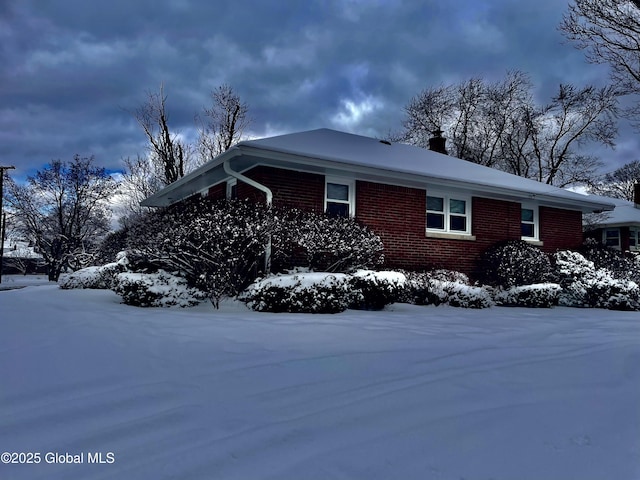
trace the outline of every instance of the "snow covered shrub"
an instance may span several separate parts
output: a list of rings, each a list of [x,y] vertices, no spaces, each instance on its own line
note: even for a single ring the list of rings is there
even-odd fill
[[[72,273],[65,273],[61,274],[58,280],[59,288],[64,289],[103,288],[104,287],[99,286],[99,271],[100,267],[94,266],[84,268]]]
[[[523,240],[510,240],[496,243],[482,254],[479,261],[479,277],[482,282],[488,285],[506,287],[544,283],[552,279],[553,270],[548,256],[538,248]]]
[[[596,267],[593,262],[588,260],[579,253],[570,251],[559,251],[554,256],[556,269],[562,289],[559,300],[560,305],[582,307],[605,308],[619,310],[640,310],[640,287],[634,282],[629,280],[617,279],[606,269]]]
[[[595,268],[606,268],[614,278],[625,280],[631,280],[637,283],[640,283],[640,265],[634,256],[625,253],[605,246],[592,240],[587,240],[578,252],[583,255],[586,259],[594,263]]]
[[[155,273],[139,273],[125,272],[117,275],[113,290],[122,297],[125,304],[142,307],[162,307],[179,306],[184,307],[196,305],[207,297],[206,293],[188,286],[187,281],[181,278],[161,270]]]
[[[447,270],[435,270],[427,272],[404,272],[406,279],[405,288],[401,297],[402,301],[419,305],[435,305],[448,304],[452,306],[468,308],[486,308],[492,305],[491,295],[485,288],[470,286],[468,277],[463,273]]]
[[[115,276],[119,273],[125,270],[119,263],[110,263],[102,266],[93,266],[84,268],[72,273],[65,274],[61,274],[58,280],[59,288],[64,289],[111,289],[114,282]]]
[[[381,310],[387,305],[399,301],[400,296],[405,287],[406,279],[405,275],[401,273],[392,271],[382,271],[358,270],[348,278],[349,287],[351,294],[351,301],[348,308],[360,310]]]
[[[222,297],[236,295],[250,283],[264,266],[264,256],[270,236],[274,229],[274,217],[269,207],[263,204],[241,201],[215,201],[205,197],[197,197],[162,210],[152,212],[130,228],[129,241],[130,248],[146,263],[160,269],[179,272],[190,285],[206,292],[215,306]]]
[[[451,282],[436,280],[429,280],[429,286],[432,297],[442,299],[446,303],[453,307],[470,308],[478,309],[491,307],[493,303],[490,295],[488,291],[481,287],[471,286],[458,282]]]
[[[256,281],[247,288],[239,297],[250,308],[256,311],[265,312],[320,313],[336,313],[347,310],[351,297],[347,275],[338,273],[334,274],[320,273],[301,273],[275,276]]]
[[[507,306],[516,306],[534,308],[549,308],[558,304],[560,294],[562,290],[559,284],[551,283],[536,284],[512,287],[506,290],[500,290],[494,295],[494,299],[498,305]]]
[[[382,241],[378,235],[351,217],[330,217],[326,215],[312,212],[304,212],[297,210],[283,211],[280,226],[282,240],[278,243],[289,245],[283,248],[298,248],[301,252],[306,264],[297,266],[305,266],[317,271],[349,273],[359,269],[373,269],[381,265],[384,261]]]
[[[437,280],[445,282],[454,282],[461,283],[466,285],[470,285],[470,281],[468,276],[461,272],[451,270],[441,269],[436,269],[428,272],[427,273],[428,278],[432,280]]]

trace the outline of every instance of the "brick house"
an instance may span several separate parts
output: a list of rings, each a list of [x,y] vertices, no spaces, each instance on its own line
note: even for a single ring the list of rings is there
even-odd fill
[[[615,208],[611,211],[607,211],[596,215],[591,218],[585,236],[596,240],[600,243],[614,249],[626,252],[640,252],[640,184],[636,184],[634,190],[634,202],[620,199],[595,196],[591,196],[591,198],[609,202],[614,204]]]
[[[196,194],[224,197],[248,198],[281,206],[288,205],[337,215],[349,213],[376,232],[383,240],[387,266],[406,269],[445,268],[472,273],[479,254],[497,241],[522,238],[550,252],[579,246],[582,242],[582,214],[613,209],[613,204],[448,156],[435,151],[327,129],[309,131],[242,142],[144,201],[143,206],[167,206]]]

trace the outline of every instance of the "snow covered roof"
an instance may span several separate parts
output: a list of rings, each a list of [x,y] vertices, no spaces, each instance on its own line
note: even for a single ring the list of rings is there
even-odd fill
[[[36,253],[33,247],[29,245],[29,242],[17,240],[5,240],[4,244],[3,255],[6,258],[20,258],[41,259],[42,257],[40,254]]]
[[[588,196],[597,200],[612,202],[615,206],[614,211],[609,211],[603,214],[602,218],[598,218],[597,223],[598,227],[631,226],[640,226],[640,208],[637,208],[633,202],[621,199],[600,196],[592,195]]]
[[[474,195],[518,201],[537,201],[546,205],[580,210],[586,212],[613,209],[613,204],[456,158],[418,147],[397,143],[392,144],[373,138],[327,129],[314,130],[242,142],[198,169],[145,200],[143,206],[164,206],[179,201],[227,178],[221,166],[227,159],[236,171],[245,171],[257,165],[270,165],[282,168],[289,168],[331,175],[346,175],[358,179],[411,186],[418,188],[443,188],[462,191]]]

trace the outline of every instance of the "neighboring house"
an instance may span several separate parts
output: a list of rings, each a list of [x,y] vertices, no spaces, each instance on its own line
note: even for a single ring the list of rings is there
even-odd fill
[[[446,268],[473,273],[479,254],[499,240],[524,239],[548,252],[577,247],[582,243],[582,214],[613,209],[611,202],[595,199],[425,149],[326,129],[316,130],[242,142],[144,201],[143,206],[167,206],[196,194],[209,195],[218,198],[237,197],[325,212],[334,215],[352,215],[381,236],[385,246],[385,259],[388,267],[415,269]]]
[[[636,252],[640,251],[640,186],[636,185],[635,192],[635,200],[632,202],[625,200],[591,195],[590,198],[597,200],[613,203],[615,207],[613,211],[604,212],[600,214],[593,216],[589,219],[588,229],[585,233],[585,236],[592,238],[605,245],[618,250]]]
[[[28,242],[19,240],[6,240],[4,244],[3,255],[3,265],[2,274],[15,274],[42,273],[47,270],[44,267],[44,259],[40,254],[36,253],[34,249]]]

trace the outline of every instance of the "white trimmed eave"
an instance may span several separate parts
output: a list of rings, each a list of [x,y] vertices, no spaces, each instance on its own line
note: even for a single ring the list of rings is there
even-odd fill
[[[606,223],[595,224],[595,228],[605,229],[608,228],[618,228],[625,227],[640,228],[640,222],[635,221],[633,222],[620,222],[608,224]]]
[[[198,193],[204,191],[214,184],[219,183],[227,176],[222,167],[224,161],[230,160],[243,154],[237,147],[233,147],[224,153],[152,195],[141,202],[141,205],[147,207],[162,207],[171,205]]]
[[[567,197],[541,193],[534,193],[506,187],[481,184],[440,177],[360,165],[334,158],[313,157],[240,143],[184,177],[144,200],[140,205],[147,206],[167,206],[189,197],[225,180],[227,176],[221,167],[226,160],[231,164],[243,163],[235,169],[242,172],[259,165],[264,165],[327,175],[339,176],[381,183],[424,189],[443,187],[475,196],[518,202],[526,201],[556,208],[578,210],[584,213],[613,210],[613,204],[579,198],[581,194],[571,194]]]

